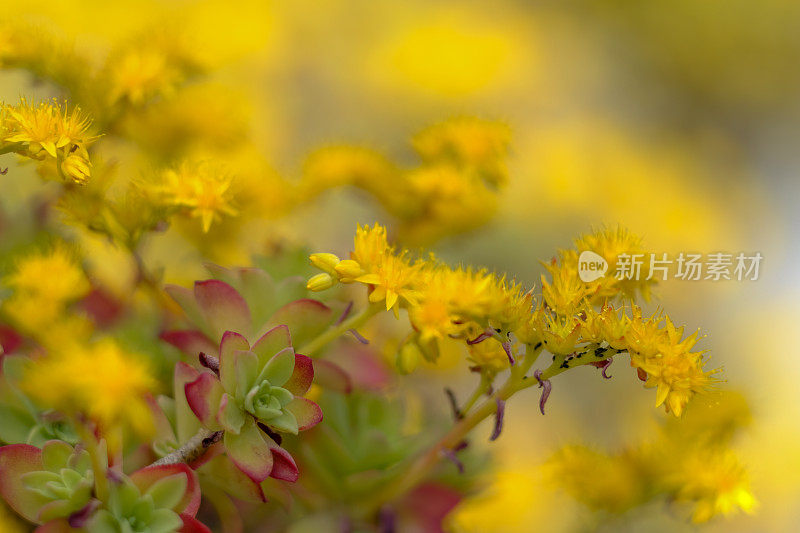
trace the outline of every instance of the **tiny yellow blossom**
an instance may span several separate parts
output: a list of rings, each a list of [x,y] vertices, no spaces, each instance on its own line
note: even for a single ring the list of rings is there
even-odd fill
[[[416,135],[413,140],[413,146],[423,159],[427,162],[445,161],[462,168],[470,168],[476,170],[480,177],[493,186],[503,185],[507,180],[507,172],[505,162],[511,138],[510,128],[506,124],[469,117],[460,117],[430,126]]]
[[[12,151],[21,155],[42,161],[48,156],[59,162],[59,170],[65,178],[75,183],[82,184],[89,178],[91,165],[85,148],[97,138],[88,133],[91,122],[77,107],[70,113],[55,102],[30,103],[23,98],[18,106],[2,104],[2,123],[0,127],[0,148],[5,152]]]
[[[233,184],[233,177],[208,162],[197,162],[185,161],[177,167],[164,170],[159,175],[157,181],[144,184],[143,189],[155,193],[156,199],[164,205],[187,213],[192,217],[200,219],[203,231],[207,233],[213,222],[221,220],[223,216],[232,217],[239,215],[239,211],[235,206]]]
[[[51,408],[71,415],[84,414],[99,424],[104,429],[110,429],[125,424],[146,435],[152,429],[152,421],[145,397],[154,392],[157,382],[144,364],[140,356],[127,353],[111,339],[103,339],[92,344],[66,344],[57,351],[34,361],[25,374],[21,384],[24,391],[44,407]]]
[[[6,277],[5,284],[12,288],[16,293],[45,297],[56,302],[64,302],[74,300],[86,294],[89,289],[89,284],[85,274],[79,264],[76,255],[64,245],[57,245],[50,250],[25,256],[18,260],[14,271]]]

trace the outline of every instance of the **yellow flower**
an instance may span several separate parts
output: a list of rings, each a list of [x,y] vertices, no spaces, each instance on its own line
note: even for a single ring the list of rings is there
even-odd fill
[[[447,162],[461,168],[469,168],[475,170],[479,176],[489,184],[496,187],[505,184],[507,180],[507,171],[505,162],[511,138],[510,128],[506,124],[469,117],[460,117],[430,126],[419,133],[413,139],[413,147],[426,163],[439,162]]]
[[[581,330],[581,323],[569,317],[561,317],[544,314],[542,315],[543,329],[542,337],[547,350],[554,355],[567,355],[575,351],[576,345],[579,341]]]
[[[427,342],[433,339],[440,339],[457,335],[460,329],[454,321],[454,317],[451,310],[452,288],[448,282],[448,271],[441,269],[437,269],[431,273],[426,273],[426,280],[419,292],[419,303],[409,308],[409,318],[414,328],[418,331],[423,342]]]
[[[493,338],[489,338],[473,345],[468,345],[468,359],[473,365],[491,373],[501,372],[509,367],[509,359],[507,354],[500,342]],[[476,337],[481,332],[473,330]]]
[[[34,104],[22,99],[19,105],[13,106],[2,104],[2,127],[0,132],[3,148],[27,157],[42,160],[48,155],[61,163],[60,170],[67,179],[79,184],[84,183],[89,177],[90,164],[86,147],[97,138],[88,134],[91,122],[77,107],[71,112],[61,108],[56,102]]]
[[[656,316],[643,320],[640,309],[634,305],[633,314],[625,339],[626,347],[631,355],[631,363],[646,374],[646,388],[657,388],[656,406],[665,405],[667,411],[679,417],[690,398],[695,394],[704,391],[716,381],[712,376],[717,370],[705,371],[703,367],[707,363],[703,353],[690,351],[698,339],[696,333],[682,340],[683,328],[676,328],[668,317]]]
[[[587,287],[579,278],[577,268],[571,268],[563,264],[559,265],[553,262],[544,265],[551,275],[552,283],[548,282],[543,274],[541,278],[543,298],[549,307],[559,315],[574,315],[589,292]]]
[[[104,339],[91,344],[66,344],[57,351],[34,361],[24,375],[21,386],[28,395],[44,407],[54,409],[71,415],[84,414],[99,424],[103,430],[128,424],[143,435],[152,429],[152,421],[144,396],[153,392],[158,383],[146,367],[140,356],[126,353],[112,339]]]
[[[571,496],[593,510],[602,510],[617,513],[627,510],[643,502],[647,496],[646,487],[634,464],[626,456],[609,455],[580,445],[570,445],[562,448],[551,457],[545,465],[545,469],[551,479]]]
[[[234,203],[233,177],[208,162],[195,162],[185,161],[176,168],[168,169],[160,173],[158,182],[144,185],[145,190],[152,190],[163,205],[185,211],[192,217],[200,219],[203,231],[207,233],[213,222],[221,220],[223,216],[234,217],[240,214]]]
[[[64,302],[74,300],[86,294],[90,287],[87,279],[74,253],[67,249],[66,245],[57,245],[50,250],[29,255],[18,260],[14,271],[6,277],[5,283],[17,293],[43,297],[55,302]]]
[[[576,239],[574,243],[576,252],[572,253],[569,267],[577,270],[577,258],[579,253],[589,250],[596,253],[605,259],[608,263],[608,270],[606,275],[588,285],[592,290],[593,303],[597,304],[618,296],[630,299],[636,297],[637,290],[645,300],[649,300],[651,287],[656,283],[655,279],[647,280],[649,272],[649,252],[643,248],[642,239],[622,226],[615,229],[608,228],[589,234],[583,235]],[[622,254],[639,255],[642,262],[638,279],[616,279],[618,257]]]
[[[386,228],[376,223],[371,229],[369,226],[358,226],[354,242],[354,250],[351,254],[351,259],[355,261],[361,268],[368,272],[383,260],[383,257],[391,252],[387,239]]]
[[[418,265],[411,265],[404,258],[386,254],[380,264],[375,265],[368,273],[356,278],[356,281],[373,286],[368,299],[374,304],[385,300],[386,310],[394,310],[396,317],[398,313],[398,303],[417,305],[417,292],[414,288],[419,269]]]
[[[370,149],[356,146],[329,146],[317,150],[309,155],[304,165],[301,187],[304,192],[303,197],[307,199],[327,189],[347,185],[352,185],[366,189],[372,192],[386,186],[390,175],[396,172],[393,166],[383,155]]]
[[[677,501],[694,502],[692,521],[696,523],[706,522],[717,515],[728,515],[740,510],[751,514],[756,507],[757,502],[751,490],[748,474],[732,450],[702,450],[698,453],[688,452],[687,456],[679,458],[680,470],[671,476],[670,480],[680,487],[676,496]]]

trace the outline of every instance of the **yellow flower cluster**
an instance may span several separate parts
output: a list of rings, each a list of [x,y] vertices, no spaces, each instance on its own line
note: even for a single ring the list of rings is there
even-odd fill
[[[641,307],[630,304],[630,315],[613,302],[638,293],[648,294],[651,281],[620,283],[616,279],[586,283],[580,280],[575,250],[561,250],[562,263],[547,264],[552,281],[542,278],[542,300],[538,301],[519,284],[483,270],[449,267],[432,258],[412,260],[407,251],[389,246],[385,227],[358,227],[350,259],[343,260],[331,253],[312,254],[311,263],[324,271],[309,280],[308,289],[315,291],[325,290],[337,283],[361,283],[368,287],[369,301],[397,312],[406,308],[414,334],[410,339],[428,359],[435,360],[439,351],[438,342],[449,339],[466,339],[471,363],[491,375],[513,364],[512,346],[516,341],[534,349],[544,346],[553,356],[553,364],[549,370],[547,378],[571,368],[587,364],[603,365],[619,352],[627,352],[641,379],[646,381],[646,387],[657,388],[656,406],[665,405],[667,411],[679,417],[690,398],[713,383],[712,371],[706,371],[704,352],[692,352],[697,334],[684,338],[683,328],[677,328],[668,317],[661,315],[643,318]],[[640,250],[640,241],[623,230],[605,230],[579,238],[575,245],[595,251],[612,262],[618,254]],[[401,368],[413,368],[411,349],[400,350]]]
[[[511,135],[507,126],[500,123],[465,117],[454,119],[428,127],[414,137],[412,143],[422,161],[421,165],[408,169],[398,168],[381,154],[365,148],[352,146],[333,146],[320,149],[309,156],[299,185],[301,198],[310,199],[328,188],[349,185],[365,190],[375,197],[387,211],[399,221],[399,232],[405,242],[428,243],[444,235],[466,231],[484,223],[497,209],[497,190],[507,182],[506,158]]]
[[[0,109],[0,153],[7,153],[11,152],[40,161],[54,162],[57,173],[64,179],[79,184],[85,183],[90,177],[90,164],[87,147],[97,138],[89,134],[90,120],[77,108],[70,112],[54,101],[50,102],[30,103],[23,98],[19,104],[14,106],[3,103]]]
[[[110,339],[102,339],[91,344],[67,343],[51,353],[32,362],[22,378],[21,387],[29,396],[45,408],[51,408],[74,416],[85,415],[106,430],[128,425],[141,434],[148,434],[152,429],[152,419],[145,397],[155,391],[157,382],[138,355],[126,353],[117,343]]]
[[[726,393],[712,399],[708,398],[694,403],[680,423],[666,421],[656,439],[611,454],[579,445],[569,445],[556,452],[545,465],[549,476],[556,485],[591,509],[621,513],[640,505],[657,496],[666,496],[673,501],[692,505],[692,520],[697,523],[705,522],[718,515],[727,515],[737,511],[752,512],[756,504],[745,469],[730,446],[733,436],[749,422],[749,413],[746,404],[741,397],[733,393]]]
[[[413,137],[412,144],[425,163],[436,164],[442,161],[448,161],[454,166],[470,172],[475,172],[489,184],[496,187],[506,184],[508,175],[505,159],[511,140],[511,130],[506,124],[469,117],[460,117],[428,127]]]
[[[51,346],[60,342],[65,338],[84,335],[89,327],[88,322],[80,316],[67,313],[67,306],[85,295],[90,289],[89,283],[73,252],[64,245],[57,245],[47,251],[34,253],[19,259],[13,271],[3,280],[5,285],[13,291],[11,296],[3,302],[2,309],[5,316],[17,327],[25,333],[36,338],[46,346]]]
[[[186,212],[189,216],[200,219],[204,233],[208,232],[213,222],[219,221],[225,216],[235,216],[240,213],[234,204],[233,176],[207,161],[194,162],[186,160],[176,167],[163,170],[151,179],[138,184],[141,189],[152,201],[155,205],[181,212]]]

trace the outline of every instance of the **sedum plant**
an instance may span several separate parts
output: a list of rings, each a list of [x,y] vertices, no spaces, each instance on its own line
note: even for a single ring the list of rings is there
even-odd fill
[[[611,362],[624,357],[661,406],[676,420],[719,382],[697,340],[663,313],[648,315],[635,301],[648,299],[655,283],[603,277],[587,283],[578,277],[578,254],[589,249],[613,267],[619,254],[645,253],[641,240],[625,229],[606,229],[583,236],[545,265],[539,288],[525,287],[511,277],[476,266],[453,266],[408,248],[472,230],[488,221],[499,208],[498,193],[508,180],[509,128],[503,124],[464,116],[430,126],[412,139],[418,161],[401,165],[366,147],[330,146],[312,152],[296,180],[277,175],[258,151],[234,98],[207,83],[214,67],[170,25],[149,29],[96,57],[13,21],[4,24],[0,66],[28,70],[62,97],[0,105],[0,155],[35,163],[34,191],[0,225],[0,342],[3,373],[0,385],[0,493],[9,508],[41,532],[306,531],[439,531],[452,508],[475,491],[492,467],[485,444],[503,436],[507,404],[523,389],[539,388],[541,414],[561,374],[586,366],[608,379]],[[699,455],[667,438],[652,462],[678,456],[680,470],[628,476],[629,485],[647,487],[629,505],[650,500],[656,492],[695,506],[695,521],[755,506],[745,472],[727,445],[709,446]],[[333,251],[310,254],[281,236],[273,220],[288,217],[330,189],[353,186],[374,198],[391,225],[358,225],[352,251],[343,259]],[[475,388],[461,400],[449,388],[439,401],[411,391],[438,365],[448,380],[460,371],[475,377]],[[601,485],[601,480],[570,469],[603,457],[575,450],[561,455],[566,488]],[[165,273],[153,256],[154,241],[193,258],[176,272]],[[189,282],[201,257],[212,276],[187,287],[166,280]],[[27,180],[24,165],[8,164],[0,179]],[[217,267],[242,262],[256,252],[252,265],[240,268]],[[488,436],[476,430],[488,419],[492,428]],[[589,490],[571,490],[592,503]],[[685,474],[707,468],[703,478]]]

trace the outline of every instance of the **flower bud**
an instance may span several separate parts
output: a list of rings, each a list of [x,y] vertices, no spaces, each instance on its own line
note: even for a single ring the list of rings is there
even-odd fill
[[[334,274],[336,265],[340,262],[339,257],[334,254],[328,253],[313,253],[309,258],[312,265],[329,274]]]
[[[402,346],[396,357],[396,366],[398,371],[402,374],[409,374],[416,369],[423,356],[423,355],[416,343],[410,342]]]
[[[365,273],[357,261],[351,260],[343,260],[336,265],[335,270],[339,277],[340,281],[347,282],[351,282]]]
[[[334,285],[335,281],[331,275],[327,273],[321,273],[316,275],[309,279],[306,286],[308,290],[316,292],[326,290],[330,288]]]

